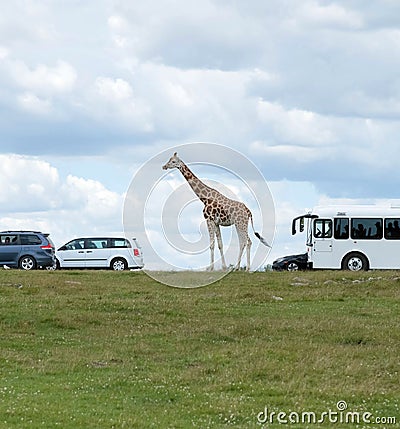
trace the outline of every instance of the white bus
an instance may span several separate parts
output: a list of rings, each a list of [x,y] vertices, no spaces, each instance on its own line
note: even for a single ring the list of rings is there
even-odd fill
[[[306,230],[308,261],[309,267],[317,269],[342,269],[354,271],[373,269],[400,269],[400,207],[387,207],[354,205],[352,206],[333,206],[317,207],[311,212],[293,219],[292,224],[292,234]]]

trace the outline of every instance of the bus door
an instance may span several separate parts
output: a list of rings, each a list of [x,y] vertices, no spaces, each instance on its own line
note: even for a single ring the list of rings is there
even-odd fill
[[[313,264],[314,268],[323,268],[330,267],[332,264],[333,236],[332,219],[324,219],[316,218],[313,223],[313,239],[312,254]]]

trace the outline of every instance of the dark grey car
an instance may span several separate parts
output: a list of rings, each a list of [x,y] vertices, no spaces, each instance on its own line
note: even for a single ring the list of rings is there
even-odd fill
[[[281,257],[274,261],[272,265],[272,269],[278,271],[290,271],[305,270],[309,267],[308,264],[308,253],[303,253],[301,254],[292,255]]]
[[[14,267],[29,270],[39,268],[53,267],[55,264],[55,250],[54,245],[48,235],[37,231],[4,231],[0,233],[0,266]]]

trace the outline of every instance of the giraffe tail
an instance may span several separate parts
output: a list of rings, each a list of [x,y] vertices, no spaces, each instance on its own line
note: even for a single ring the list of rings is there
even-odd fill
[[[251,223],[255,236],[260,240],[262,244],[270,248],[272,248],[271,247],[265,239],[257,232],[255,230],[253,222],[252,214],[250,212],[250,217]]]
[[[268,243],[259,233],[254,231],[255,235],[261,242],[263,244],[266,246],[271,248],[271,247]]]

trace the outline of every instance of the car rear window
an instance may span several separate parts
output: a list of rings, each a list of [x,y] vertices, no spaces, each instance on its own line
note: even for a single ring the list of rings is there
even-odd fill
[[[42,241],[40,237],[34,234],[24,234],[20,236],[21,244],[24,245],[38,245],[42,243]]]
[[[110,240],[110,247],[113,248],[130,248],[131,246],[128,240],[124,239],[120,239],[114,238]]]

